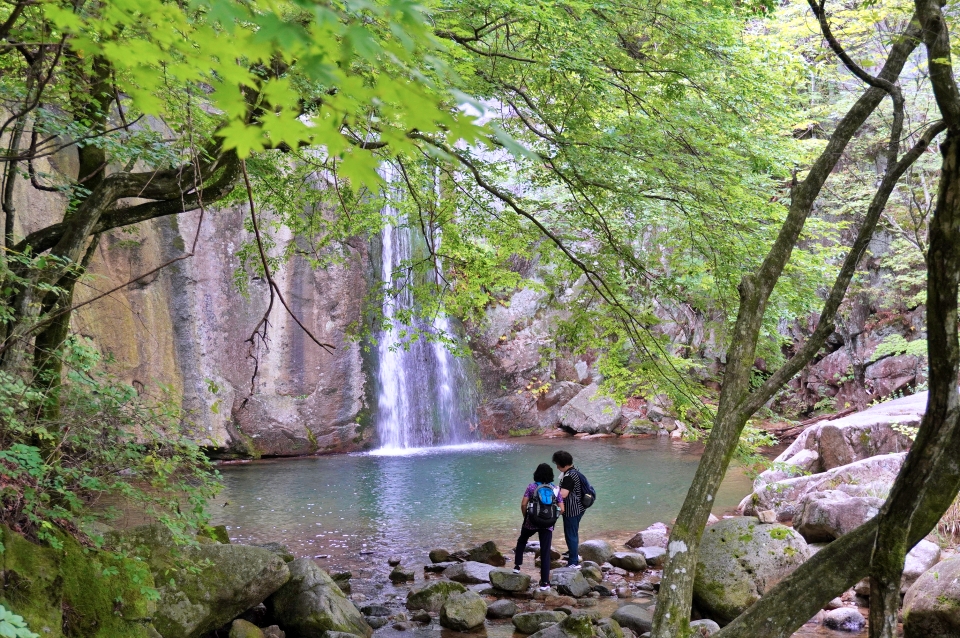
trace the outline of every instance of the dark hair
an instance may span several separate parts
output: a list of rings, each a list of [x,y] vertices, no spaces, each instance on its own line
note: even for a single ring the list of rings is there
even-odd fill
[[[541,463],[536,469],[533,476],[534,481],[538,483],[551,483],[554,479],[554,473],[552,468],[547,463]]]
[[[552,457],[552,461],[559,467],[567,467],[573,465],[573,459],[572,455],[568,452],[560,450],[554,453]]]

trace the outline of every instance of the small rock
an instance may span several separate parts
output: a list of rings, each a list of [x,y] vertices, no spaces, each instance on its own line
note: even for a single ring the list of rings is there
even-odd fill
[[[447,598],[454,593],[462,593],[467,591],[463,584],[445,580],[435,580],[427,583],[419,589],[412,590],[407,594],[406,605],[409,610],[425,610],[429,612],[439,612]]]
[[[491,565],[474,561],[462,562],[447,568],[443,573],[446,578],[458,582],[470,584],[490,582],[489,574],[494,569]]]
[[[553,569],[550,576],[550,584],[555,587],[560,594],[572,596],[576,598],[582,597],[591,591],[591,587],[583,575],[580,570],[569,568]]]
[[[690,627],[694,632],[694,636],[699,636],[708,637],[720,631],[720,627],[715,621],[708,619],[703,619],[694,621],[690,622]]]
[[[587,560],[602,564],[610,560],[614,553],[613,549],[609,542],[602,540],[589,540],[580,543],[578,550],[579,555],[582,560]]]
[[[856,594],[861,596],[868,597],[870,596],[870,582],[869,578],[865,578],[860,581],[858,581],[854,587],[854,590]]]
[[[285,632],[280,629],[278,625],[272,625],[263,629],[264,638],[286,638]],[[335,638],[329,634],[337,632],[329,632],[328,635],[331,638]]]
[[[326,638],[358,638],[357,634],[339,631],[326,631],[322,634]],[[278,638],[285,638],[285,634],[281,632]],[[267,634],[267,638],[271,638],[269,634]]]
[[[540,630],[543,623],[555,624],[560,622],[567,616],[563,612],[557,611],[535,611],[515,614],[512,618],[512,623],[520,633],[529,634],[533,634]]]
[[[593,587],[593,591],[599,593],[600,596],[609,597],[616,595],[616,585],[608,581],[604,581],[599,583]]]
[[[409,621],[400,621],[392,624],[392,628],[398,631],[409,631],[415,629],[415,624]]]
[[[254,546],[263,548],[275,554],[288,563],[293,561],[296,558],[286,545],[276,542],[272,542],[268,543],[260,544]]]
[[[639,532],[632,538],[626,542],[626,546],[632,549],[640,547],[658,547],[667,548],[669,537],[669,533],[665,524],[658,522]]]
[[[939,562],[941,557],[941,551],[939,546],[932,542],[926,540],[922,540],[906,555],[901,586],[901,593],[905,593],[916,581],[920,576]]]
[[[543,622],[538,626],[537,631],[542,631],[551,627],[559,623],[555,622]]]
[[[263,638],[264,635],[261,629],[255,625],[247,621],[241,619],[237,619],[232,622],[229,634],[229,638]]]
[[[632,592],[629,587],[625,586],[621,586],[616,588],[616,593],[618,597],[623,599],[632,598]]]
[[[455,561],[444,561],[446,562],[441,562],[429,564],[424,566],[424,571],[432,573],[441,573],[451,566],[459,563]]]
[[[773,524],[778,522],[776,512],[773,510],[765,510],[757,512],[757,517],[761,523],[769,524]]]
[[[388,559],[388,565],[392,567],[396,567],[396,566],[400,565],[401,561],[402,561],[401,557],[397,556],[393,556],[389,558]]]
[[[843,607],[843,601],[839,596],[827,602],[822,609],[829,611]]]
[[[368,617],[365,617],[365,619],[370,626],[375,630],[381,628],[385,626],[390,622],[388,618],[384,616],[372,616]]]
[[[434,549],[429,552],[429,558],[432,563],[438,563],[447,562],[450,557],[450,552],[444,549],[438,549]]]
[[[643,572],[647,567],[647,561],[644,555],[639,553],[623,552],[616,552],[609,559],[610,563],[615,566],[626,570],[630,572]]]
[[[489,541],[477,547],[467,550],[465,560],[483,563],[497,567],[503,567],[506,563],[506,559],[497,547],[494,541]]]
[[[388,577],[393,583],[397,583],[414,581],[416,574],[412,569],[406,568],[400,565],[396,565]]]
[[[469,591],[450,595],[440,610],[440,626],[459,631],[468,631],[483,624],[487,611],[487,604],[478,594]]]
[[[582,563],[581,570],[585,578],[599,582],[603,579],[602,573],[598,566],[595,566],[595,564],[588,566]]]
[[[365,616],[373,616],[378,617],[382,616],[386,617],[391,615],[391,610],[384,605],[379,605],[375,604],[373,605],[367,605],[360,608],[360,612]]]
[[[522,573],[516,574],[512,570],[502,569],[494,569],[489,572],[490,582],[498,589],[510,592],[519,592],[528,590],[531,583],[531,576]]]
[[[635,605],[627,605],[621,607],[610,616],[623,627],[628,627],[639,635],[652,630],[652,612],[645,608]]]
[[[589,597],[588,598],[580,599],[578,602],[579,606],[583,608],[590,608],[595,607],[599,604],[596,598]],[[590,596],[597,592],[593,591],[595,592],[591,592]]]
[[[487,617],[493,619],[502,619],[511,618],[518,613],[518,607],[513,601],[506,599],[501,599],[489,604],[487,610]]]
[[[348,571],[339,572],[331,573],[331,577],[344,594],[351,594],[351,585],[350,581],[352,577],[352,572]]]
[[[429,624],[432,620],[430,615],[428,611],[422,610],[418,610],[413,612],[411,616],[411,620],[418,623],[423,624]]]
[[[637,549],[637,553],[642,554],[646,560],[647,564],[651,567],[656,568],[662,568],[666,561],[667,553],[666,549],[656,546],[658,547],[641,547]]]
[[[826,614],[823,623],[826,627],[837,630],[851,632],[860,632],[866,626],[866,620],[860,612],[852,608],[842,608],[833,610]]]

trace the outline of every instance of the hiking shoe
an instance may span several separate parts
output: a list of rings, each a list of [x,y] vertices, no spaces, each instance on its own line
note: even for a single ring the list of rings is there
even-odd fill
[[[521,571],[520,567],[514,567],[514,569],[512,570],[514,574],[520,574],[521,572]]]
[[[583,568],[582,567],[579,563],[577,564],[568,564],[567,567],[579,570]]]
[[[540,585],[538,589],[543,592],[550,591],[551,588],[550,585]]]

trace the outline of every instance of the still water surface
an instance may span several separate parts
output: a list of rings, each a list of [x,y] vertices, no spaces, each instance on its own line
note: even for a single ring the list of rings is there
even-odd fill
[[[352,567],[361,556],[393,554],[425,562],[428,550],[437,547],[456,549],[494,539],[503,550],[514,544],[521,520],[518,504],[537,464],[549,461],[553,451],[564,448],[573,454],[576,466],[586,474],[598,492],[598,500],[583,519],[580,538],[622,539],[657,521],[671,522],[679,510],[698,463],[701,446],[661,439],[595,440],[591,441],[526,439],[521,442],[475,444],[425,450],[401,456],[369,454],[258,462],[221,468],[226,488],[210,507],[216,524],[226,524],[231,538],[247,543],[284,542],[297,556],[319,556],[331,567]],[[715,499],[717,514],[731,511],[752,486],[740,470],[732,469]]]

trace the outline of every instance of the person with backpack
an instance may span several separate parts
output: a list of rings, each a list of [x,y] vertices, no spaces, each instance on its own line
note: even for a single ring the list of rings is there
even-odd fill
[[[580,568],[578,551],[579,543],[579,526],[585,510],[592,505],[596,497],[596,493],[583,474],[573,466],[573,458],[570,453],[562,450],[554,453],[552,459],[557,468],[562,474],[560,485],[560,495],[564,502],[563,517],[564,534],[568,550],[568,567]]]
[[[536,469],[533,476],[534,482],[528,485],[521,500],[521,508],[524,518],[515,550],[515,560],[514,573],[519,573],[528,540],[536,533],[539,537],[541,562],[539,587],[542,592],[550,589],[551,550],[552,536],[555,523],[563,512],[563,502],[560,496],[560,488],[553,484],[554,472],[548,464],[542,463]]]

